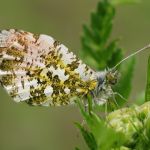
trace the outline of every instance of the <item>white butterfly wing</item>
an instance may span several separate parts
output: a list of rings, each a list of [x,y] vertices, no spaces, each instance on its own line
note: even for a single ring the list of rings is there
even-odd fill
[[[8,93],[16,102],[25,101],[33,105],[65,105],[71,103],[71,98],[75,96],[84,96],[91,90],[95,89],[96,85],[96,77],[94,71],[88,67],[71,52],[69,52],[67,47],[55,40],[51,37],[46,35],[36,35],[28,32],[17,30],[12,29],[10,30],[5,30],[1,31],[0,36],[0,79],[1,85],[5,88]]]

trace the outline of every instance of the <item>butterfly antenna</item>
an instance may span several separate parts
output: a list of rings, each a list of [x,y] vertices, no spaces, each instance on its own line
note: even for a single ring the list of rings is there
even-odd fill
[[[150,48],[150,44],[146,46],[141,49],[140,49],[137,51],[131,54],[125,58],[115,65],[112,69],[115,69],[121,64],[128,59],[141,52],[145,50]]]

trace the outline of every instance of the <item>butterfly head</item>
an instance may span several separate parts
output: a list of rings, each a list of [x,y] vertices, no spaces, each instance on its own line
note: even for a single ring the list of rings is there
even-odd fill
[[[106,103],[108,99],[109,100],[112,97],[114,92],[113,91],[112,86],[116,84],[118,80],[119,76],[119,75],[118,71],[117,71],[113,69],[108,69],[110,70],[106,70],[101,72],[97,72],[97,86],[95,90],[94,90],[92,94],[93,94],[94,102],[96,102],[96,104],[101,105]]]
[[[106,70],[102,72],[98,72],[97,74],[98,88],[100,86],[107,85],[111,85],[111,86],[116,84],[118,80],[119,76],[119,74],[117,70],[109,69],[110,70]]]
[[[107,71],[105,78],[106,78],[106,83],[110,85],[114,85],[118,82],[119,74],[117,70],[111,70]]]

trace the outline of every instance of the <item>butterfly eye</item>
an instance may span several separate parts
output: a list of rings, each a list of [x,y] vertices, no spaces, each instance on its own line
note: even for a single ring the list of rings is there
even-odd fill
[[[118,79],[118,72],[108,72],[106,76],[106,81],[108,84],[115,85],[117,83]]]

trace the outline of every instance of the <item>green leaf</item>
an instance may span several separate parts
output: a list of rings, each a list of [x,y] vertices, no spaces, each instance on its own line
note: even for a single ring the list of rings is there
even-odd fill
[[[107,50],[108,53],[106,53],[107,56],[105,57],[109,58],[107,60],[107,65],[109,68],[113,68],[120,60],[121,62],[122,57],[123,59],[123,54],[122,49],[118,47],[118,43],[117,45],[118,40],[115,40],[113,41],[108,45]]]
[[[138,95],[135,101],[134,100],[135,104],[140,105],[142,105],[145,101],[145,92],[144,91],[139,94]]]
[[[108,49],[108,52],[107,49],[108,45],[107,44],[109,38],[112,30],[113,19],[115,14],[115,10],[110,3],[106,0],[104,1],[100,1],[98,4],[96,12],[93,12],[91,15],[91,22],[89,27],[85,25],[83,27],[83,34],[81,39],[82,49],[81,53],[80,54],[82,58],[85,62],[89,64],[89,60],[94,63],[90,64],[94,67],[93,68],[100,70],[101,69],[105,69],[107,66],[107,60],[109,60],[111,56],[112,52],[113,54],[112,50]],[[109,57],[107,55],[108,53]],[[85,56],[86,53],[86,58]]]
[[[91,133],[87,130],[81,125],[77,123],[76,124],[76,125],[80,130],[82,134],[82,136],[83,136],[86,143],[90,150],[97,150],[97,144],[94,137],[92,133]]]
[[[80,102],[79,104],[78,102],[82,114],[87,124],[87,129],[82,127],[82,126],[78,124],[78,128],[79,127],[86,142],[91,149],[91,147],[94,148],[91,146],[92,142],[95,146],[93,147],[98,149],[95,150],[101,150],[99,149],[106,150],[110,149],[114,147],[116,148],[119,147],[124,143],[124,139],[125,139],[123,134],[121,133],[116,132],[112,129],[107,127],[104,121],[98,116],[93,112],[89,113],[84,111],[83,107]],[[89,143],[89,141],[91,138],[92,140]],[[109,138],[109,142],[108,140]]]
[[[145,93],[145,101],[150,101],[150,55],[148,61],[147,75],[147,81]]]
[[[135,59],[134,58],[130,58],[130,60],[129,60],[123,64],[122,65],[120,69],[121,76],[118,82],[114,88],[114,92],[115,91],[120,94],[123,98],[122,98],[118,95],[116,95],[116,99],[118,104],[121,105],[125,104],[128,101],[126,101],[128,98],[131,90],[132,80],[135,63]],[[126,99],[123,99],[124,98]]]
[[[149,142],[150,144],[150,117],[148,115],[148,118],[145,124],[146,124],[145,127],[146,131],[146,135]]]

